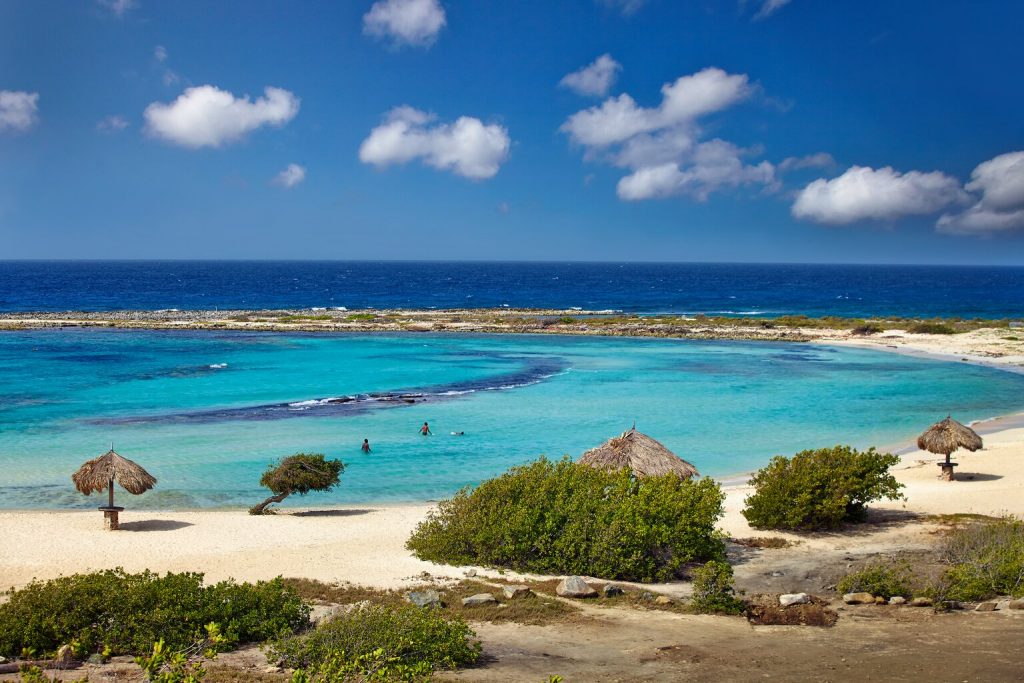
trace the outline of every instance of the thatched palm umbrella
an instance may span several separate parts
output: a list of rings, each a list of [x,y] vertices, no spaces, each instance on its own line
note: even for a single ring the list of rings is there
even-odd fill
[[[86,495],[108,489],[108,505],[99,507],[103,511],[107,529],[116,530],[118,526],[118,512],[124,509],[114,505],[114,485],[115,479],[127,492],[137,495],[151,489],[158,481],[138,464],[119,455],[112,448],[107,453],[84,463],[78,471],[71,476],[77,489]]]
[[[616,470],[627,466],[637,477],[657,476],[672,473],[684,479],[700,475],[695,467],[677,456],[660,442],[636,430],[635,424],[631,429],[599,446],[589,450],[580,458],[579,463],[602,469]]]
[[[945,461],[938,463],[942,469],[942,477],[949,481],[953,481],[953,469],[957,464],[950,461],[951,454],[961,447],[973,452],[982,448],[983,443],[981,437],[972,429],[947,416],[948,417],[933,425],[918,437],[917,444],[919,448],[933,453],[945,455]]]

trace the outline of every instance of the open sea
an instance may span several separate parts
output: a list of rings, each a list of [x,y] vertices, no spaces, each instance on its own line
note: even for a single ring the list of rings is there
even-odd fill
[[[634,424],[695,464],[705,476],[723,477],[757,469],[773,455],[845,442],[860,447],[903,443],[948,412],[965,421],[1024,411],[1024,375],[880,352],[818,345],[583,337],[416,334],[355,335],[74,329],[0,332],[0,508],[85,508],[101,504],[74,491],[69,477],[81,463],[111,447],[142,464],[160,480],[155,490],[135,499],[120,491],[118,501],[132,508],[247,507],[267,496],[257,483],[268,462],[298,451],[321,452],[346,462],[341,486],[333,492],[288,500],[292,506],[434,500],[539,456],[576,456]],[[680,313],[1022,317],[1024,313],[1024,269],[758,265],[139,262],[0,262],[0,309],[7,311],[195,308],[416,307],[492,306],[581,308]],[[421,437],[417,428],[428,420],[435,436]],[[961,458],[967,472],[979,454]],[[362,439],[370,439],[372,453],[360,452]]]
[[[602,310],[648,313],[693,313],[770,316],[787,314],[865,316],[1024,317],[1024,267],[982,267],[738,264],[342,262],[226,262],[204,261],[97,262],[0,261],[0,311],[304,308],[316,307],[381,308],[525,307]]]

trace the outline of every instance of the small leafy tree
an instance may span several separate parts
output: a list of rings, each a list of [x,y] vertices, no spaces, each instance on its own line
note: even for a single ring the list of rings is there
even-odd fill
[[[838,528],[844,522],[864,521],[867,503],[885,498],[893,500],[903,498],[900,490],[903,486],[889,472],[889,468],[899,462],[899,456],[875,451],[874,447],[862,452],[847,446],[802,451],[791,458],[775,456],[765,468],[758,471],[749,482],[755,489],[755,493],[746,499],[743,514],[754,528],[809,530]]]
[[[344,469],[344,464],[338,459],[326,460],[323,454],[298,453],[284,458],[276,464],[271,464],[261,477],[260,484],[269,489],[273,494],[261,503],[249,509],[249,513],[253,515],[265,514],[269,505],[280,502],[293,493],[304,495],[312,491],[328,491],[338,485],[340,476]]]

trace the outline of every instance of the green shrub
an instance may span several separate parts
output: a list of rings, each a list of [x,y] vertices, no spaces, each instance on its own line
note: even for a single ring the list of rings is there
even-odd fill
[[[296,679],[311,681],[342,681],[359,674],[369,681],[419,680],[437,669],[454,669],[474,664],[479,656],[481,647],[473,632],[461,617],[450,617],[439,609],[422,608],[409,604],[393,605],[372,605],[336,616],[308,633],[281,638],[269,648],[267,660],[302,671]]]
[[[298,453],[284,458],[275,464],[271,464],[261,477],[260,485],[270,489],[273,494],[261,503],[248,509],[251,515],[265,514],[269,505],[283,501],[288,496],[294,494],[304,495],[313,491],[328,491],[338,485],[340,475],[344,470],[344,464],[338,459],[326,460],[323,454]]]
[[[758,471],[749,482],[755,489],[755,493],[747,498],[743,515],[754,528],[811,530],[838,528],[842,523],[863,521],[867,503],[885,498],[894,500],[902,497],[899,491],[903,486],[888,472],[889,468],[900,461],[897,455],[877,453],[874,448],[861,452],[846,445],[830,448],[803,451],[790,458],[775,456],[765,468]]]
[[[894,596],[910,597],[912,592],[913,573],[909,563],[903,561],[894,563],[880,562],[872,563],[857,571],[843,577],[837,584],[838,593],[865,592],[888,599]]]
[[[1024,521],[1009,518],[990,523],[972,524],[953,530],[944,542],[941,555],[944,562],[949,565],[942,580],[943,597],[954,600],[981,600],[1000,595],[1024,597]]]
[[[938,322],[920,322],[908,326],[907,331],[911,333],[930,334],[939,334],[948,335],[955,334],[956,330],[951,326],[947,324]]]
[[[406,545],[421,559],[456,565],[475,564],[548,574],[581,574],[619,580],[662,581],[678,577],[687,563],[724,557],[724,542],[714,527],[722,512],[723,495],[719,485],[710,479],[681,480],[674,475],[636,479],[626,470],[608,472],[574,463],[566,457],[556,463],[543,458],[482,483],[474,490],[465,489],[443,502],[421,522]]]
[[[733,585],[733,569],[727,562],[716,560],[711,560],[693,571],[693,595],[691,603],[696,610],[703,613],[715,613],[738,614],[743,611],[744,605],[742,601],[735,597]]]
[[[869,335],[883,332],[884,328],[880,325],[876,323],[864,323],[856,326],[851,329],[851,333],[858,335]]]
[[[309,610],[297,595],[279,579],[253,584],[237,584],[230,580],[204,587],[202,574],[192,573],[158,575],[150,572],[131,574],[117,569],[87,574],[77,574],[43,582],[34,581],[24,588],[8,591],[9,601],[0,606],[0,656],[17,656],[24,648],[33,649],[39,654],[55,652],[61,645],[73,642],[80,653],[105,652],[109,655],[149,655],[154,642],[163,639],[169,651],[182,651],[205,636],[207,623],[216,623],[229,646],[277,637],[282,630],[293,630],[307,624]]]

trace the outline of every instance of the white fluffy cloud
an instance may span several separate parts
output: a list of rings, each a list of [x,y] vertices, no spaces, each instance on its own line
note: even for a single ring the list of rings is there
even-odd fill
[[[304,181],[306,174],[306,169],[301,165],[294,163],[290,163],[286,168],[276,175],[273,180],[274,184],[280,185],[285,188],[292,188]]]
[[[741,158],[748,152],[724,140],[716,139],[696,145],[694,151],[685,164],[670,162],[654,166],[644,166],[620,180],[617,186],[617,194],[623,200],[638,200],[660,198],[681,194],[689,195],[700,201],[705,201],[712,192],[727,188],[733,188],[749,184],[759,184],[772,187],[775,181],[774,166],[765,161],[755,165],[746,165]]]
[[[135,0],[97,0],[98,4],[112,12],[116,17],[121,17],[129,10],[135,7],[137,3]]]
[[[568,88],[581,95],[600,97],[606,96],[622,67],[607,53],[600,56],[591,64],[565,76],[560,82],[560,86]]]
[[[430,166],[442,170],[448,170],[470,179],[486,179],[494,176],[509,153],[510,139],[506,128],[496,124],[485,124],[477,118],[462,116],[453,123],[433,123],[435,116],[408,106],[401,106],[392,110],[380,125],[374,128],[360,146],[359,157],[361,161],[380,167],[404,164],[417,159]]]
[[[1000,155],[978,165],[972,173],[970,182],[964,188],[979,197],[974,205],[961,213],[944,215],[937,221],[937,229],[941,232],[960,234],[987,233],[1024,229],[1024,150]]]
[[[680,77],[674,82],[661,86],[662,101],[657,108],[641,108],[632,97],[625,93],[607,100],[601,104],[573,114],[560,128],[576,142],[589,147],[605,147],[626,141],[637,135],[693,123],[700,116],[724,109],[749,96],[751,89],[746,75],[734,75],[717,68],[708,68],[694,74]]]
[[[853,166],[840,176],[831,180],[819,179],[812,182],[799,192],[791,210],[794,217],[822,223],[843,224],[867,220],[892,220],[906,216],[932,214],[964,199],[965,195],[957,180],[940,172],[923,173],[916,171],[900,173],[889,167],[874,169],[869,167]]]
[[[754,16],[755,21],[756,20],[767,18],[789,3],[792,0],[763,0],[759,10]]]
[[[186,89],[175,101],[168,104],[154,102],[147,107],[144,113],[148,132],[167,141],[190,148],[217,147],[240,140],[247,134],[263,126],[283,126],[299,113],[300,99],[288,90],[272,87],[265,88],[263,97],[251,101],[250,96],[239,97],[209,84]]]
[[[644,108],[626,93],[571,115],[561,128],[576,143],[585,148],[587,160],[601,159],[631,171],[617,184],[617,194],[621,199],[633,201],[684,195],[703,201],[714,191],[752,184],[762,185],[769,190],[776,189],[775,168],[769,163],[748,164],[742,159],[754,153],[721,139],[702,141],[698,121],[701,117],[726,109],[750,96],[753,90],[745,74],[729,74],[719,68],[709,68],[665,84],[661,89],[662,100],[657,107]]]
[[[429,46],[436,40],[437,36],[446,23],[445,11],[438,0],[377,0],[363,18],[364,33],[379,38],[387,38],[393,41],[395,45]]]
[[[0,131],[9,130],[20,131],[27,131],[38,121],[38,93],[32,93],[21,91],[14,91],[0,90]]]

